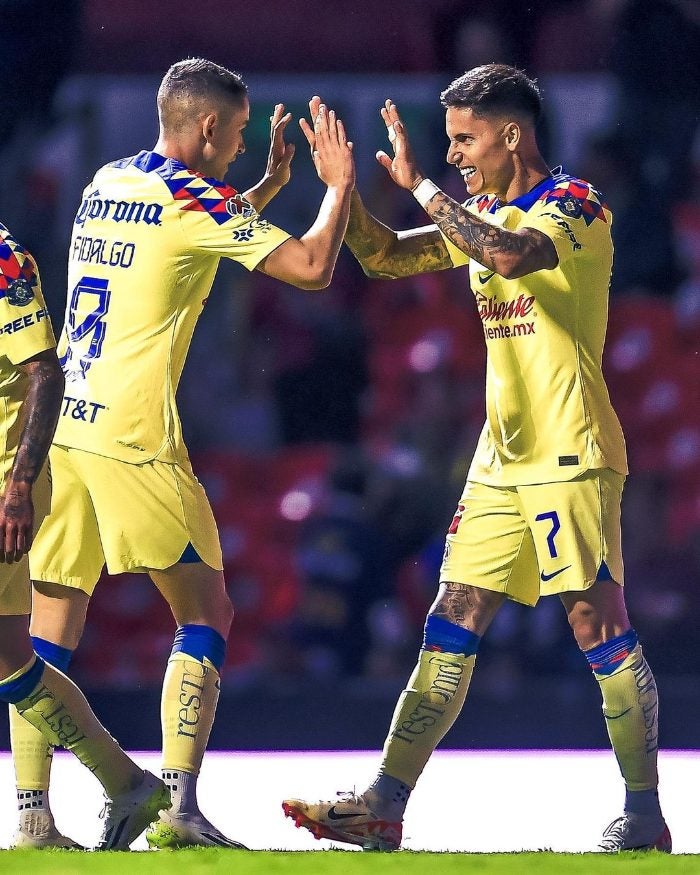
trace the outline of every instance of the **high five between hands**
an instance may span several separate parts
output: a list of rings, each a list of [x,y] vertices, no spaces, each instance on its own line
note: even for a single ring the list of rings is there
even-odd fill
[[[328,187],[354,187],[355,179],[355,168],[352,153],[353,142],[348,142],[343,122],[338,118],[334,110],[328,108],[317,95],[308,102],[313,129],[306,119],[302,118],[299,123],[310,147],[312,159],[319,177]]]
[[[319,96],[314,96],[309,102],[311,124],[304,118],[300,118],[299,123],[309,145],[313,162],[320,179],[327,185],[344,187],[355,180],[355,169],[352,155],[353,143],[348,141],[344,124],[333,109],[329,109]],[[379,112],[386,125],[388,138],[393,148],[393,158],[381,150],[376,153],[377,160],[387,171],[398,186],[412,191],[423,179],[397,108],[389,98]],[[294,144],[284,142],[285,130],[291,118],[291,113],[284,114],[284,104],[277,104],[271,117],[270,142],[266,176],[282,186],[288,182],[290,177],[290,164],[295,152]]]

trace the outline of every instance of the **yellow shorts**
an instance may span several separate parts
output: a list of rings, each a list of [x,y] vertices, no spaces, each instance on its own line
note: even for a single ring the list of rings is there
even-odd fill
[[[0,615],[11,616],[29,614],[31,609],[31,592],[29,566],[28,559],[25,554],[20,561],[12,564],[0,563]],[[34,508],[34,528],[36,532],[43,520],[49,512],[51,503],[51,473],[47,462],[32,488],[32,497]]]
[[[31,579],[61,584],[92,593],[105,563],[110,574],[128,571],[145,572],[151,569],[165,569],[177,563],[190,542],[205,564],[217,570],[224,568],[216,523],[204,490],[187,462],[178,465],[154,461],[141,464],[127,463],[84,451],[54,445],[50,452],[53,481],[53,499],[51,512],[40,527],[29,555]]]
[[[597,580],[602,564],[606,566],[612,579],[621,585],[624,581],[620,526],[620,510],[624,476],[609,469],[590,471],[570,481],[512,487],[496,487],[468,481],[446,538],[445,553],[440,573],[440,582],[462,583],[505,594],[510,599],[528,605],[536,605],[539,596],[586,589]]]

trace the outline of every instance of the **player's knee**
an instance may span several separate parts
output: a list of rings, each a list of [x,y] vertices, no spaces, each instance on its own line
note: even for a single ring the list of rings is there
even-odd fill
[[[438,597],[429,612],[429,616],[436,615],[480,637],[484,635],[506,597],[501,593],[494,592],[470,585],[446,582],[441,584]]]
[[[624,633],[631,626],[624,607],[619,611],[615,605],[601,608],[586,602],[578,602],[568,613],[568,620],[576,641],[580,649],[585,651],[598,646],[611,639]]]
[[[227,593],[224,593],[224,595],[219,606],[221,620],[220,624],[226,627],[227,631],[225,636],[226,638],[231,627],[235,612],[233,604]]]
[[[603,624],[601,616],[588,605],[571,611],[568,615],[568,620],[577,644],[581,650],[589,650],[603,642]]]
[[[188,618],[183,622],[196,623],[202,623],[213,628],[224,638],[228,638],[234,615],[234,608],[230,598],[226,592],[221,592],[210,598],[200,608],[197,612],[199,619],[194,619]]]

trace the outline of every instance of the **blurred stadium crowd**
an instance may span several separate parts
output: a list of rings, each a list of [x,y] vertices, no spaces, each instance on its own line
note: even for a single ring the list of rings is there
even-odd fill
[[[342,73],[347,102],[368,80],[348,74],[431,82],[430,98],[411,107],[405,118],[427,168],[456,197],[462,183],[444,164],[445,137],[437,93],[452,77],[477,64],[494,60],[521,65],[562,97],[541,130],[546,154],[555,165],[572,130],[576,144],[565,149],[566,169],[592,181],[613,209],[615,256],[605,374],[627,437],[631,471],[622,508],[630,612],[660,676],[700,674],[696,625],[700,602],[700,4],[689,0],[549,0],[489,3],[384,0],[381,28],[371,26],[375,3],[260,2],[249,12],[219,0],[199,0],[195,19],[191,4],[162,0],[156,12],[137,0],[21,0],[0,0],[3,22],[0,39],[5,68],[0,216],[37,256],[57,325],[62,315],[67,241],[81,186],[101,161],[121,157],[99,138],[108,114],[127,129],[131,118],[116,106],[60,102],[70,83],[106,83],[141,76],[143,112],[154,121],[153,84],[174,59],[200,53],[266,83],[279,101],[296,74],[323,87],[324,76]],[[325,294],[302,294],[259,275],[224,268],[200,324],[178,396],[187,442],[220,526],[228,584],[236,608],[226,687],[258,690],[359,679],[395,694],[413,664],[426,610],[434,595],[443,542],[484,415],[484,348],[481,328],[463,270],[393,282],[368,280],[346,252]],[[172,618],[145,575],[125,575],[97,587],[74,675],[89,686],[159,687],[172,636]],[[578,671],[580,662],[558,600],[543,600],[535,611],[513,606],[499,614],[480,655],[481,687],[506,700],[519,679]],[[366,163],[359,182],[370,209],[395,228],[424,223],[411,200]],[[301,199],[319,202],[307,157],[298,152],[289,189],[280,195],[271,219],[292,231],[303,222]],[[265,116],[254,131],[242,171],[252,182],[264,163]],[[374,148],[385,148],[379,125],[363,149],[371,165]],[[291,15],[314,16],[315,27],[289,29]],[[591,120],[592,108],[602,94],[606,112]],[[153,129],[137,147],[151,148]]]

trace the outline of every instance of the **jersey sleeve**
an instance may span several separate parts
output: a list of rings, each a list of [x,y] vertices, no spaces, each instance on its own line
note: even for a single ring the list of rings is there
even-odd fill
[[[599,194],[587,183],[581,180],[566,180],[548,191],[534,204],[523,221],[521,226],[534,228],[542,232],[551,239],[557,252],[559,264],[563,265],[572,257],[586,250],[596,249],[601,246],[603,240],[611,244],[610,229],[612,219],[610,211]]]
[[[180,216],[182,227],[189,245],[198,252],[223,256],[238,262],[251,272],[271,252],[288,239],[291,235],[262,218],[244,197],[229,186],[207,184],[206,180],[197,180],[196,184],[191,184],[175,195],[175,200],[182,200]]]
[[[34,261],[27,251],[8,235],[0,234],[0,354],[5,355],[14,365],[28,360],[38,353],[56,346],[55,340],[48,312],[43,298],[38,270]]]

